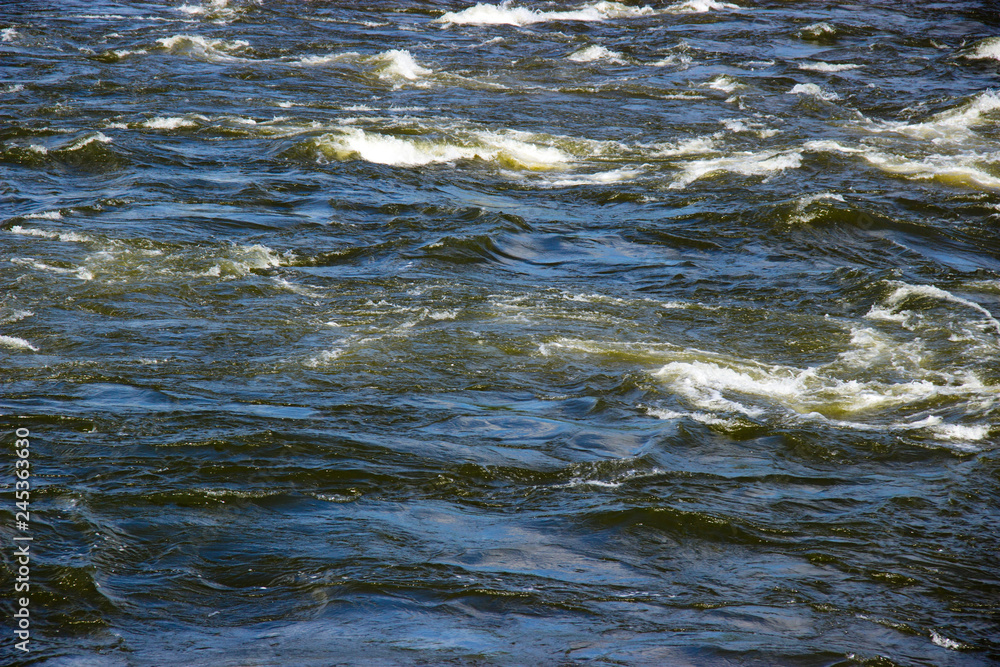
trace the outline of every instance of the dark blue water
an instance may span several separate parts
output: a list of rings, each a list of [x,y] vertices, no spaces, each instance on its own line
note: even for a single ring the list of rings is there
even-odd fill
[[[15,665],[987,665],[1000,663],[1000,239],[1000,13],[992,2],[525,2],[503,5],[215,0],[211,2],[5,2],[0,5],[0,401],[4,629],[0,663]],[[31,535],[30,652],[15,648],[16,536]],[[30,430],[31,527],[16,526],[16,428]]]

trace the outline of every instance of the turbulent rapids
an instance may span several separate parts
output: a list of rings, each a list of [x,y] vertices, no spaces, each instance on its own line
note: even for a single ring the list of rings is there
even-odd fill
[[[1000,531],[1000,63],[1000,15],[988,2],[823,4],[775,0],[422,2],[75,1],[5,3],[0,10],[0,344],[4,451],[14,451],[16,429],[31,430],[31,655],[5,643],[3,664],[216,665],[282,664],[987,665],[1000,661]],[[7,456],[1,483],[4,524],[15,535],[15,455]]]

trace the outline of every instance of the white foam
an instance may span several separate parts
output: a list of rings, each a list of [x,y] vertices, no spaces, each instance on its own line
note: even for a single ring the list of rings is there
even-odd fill
[[[662,419],[690,418],[712,426],[737,427],[747,419],[783,423],[818,422],[837,429],[915,434],[961,450],[974,450],[977,443],[991,438],[994,420],[990,418],[1000,400],[997,386],[986,384],[970,371],[949,372],[928,369],[929,356],[936,353],[919,339],[903,343],[873,328],[853,328],[849,345],[832,362],[806,367],[772,364],[663,343],[630,343],[561,339],[538,345],[542,357],[570,352],[605,355],[647,363],[652,359],[664,364],[650,374],[664,385],[666,393],[682,403],[685,408],[643,407],[649,415]],[[962,423],[946,423],[943,418],[925,411],[943,404],[957,407],[963,411]],[[924,413],[918,421],[908,416],[917,411]]]
[[[706,13],[710,11],[737,9],[742,8],[737,5],[731,3],[721,2],[714,0],[686,0],[669,6],[666,10],[672,13],[686,14],[687,13]]]
[[[686,164],[677,180],[670,185],[671,189],[683,188],[697,180],[717,173],[734,173],[746,176],[762,176],[797,168],[801,166],[801,154],[797,152],[780,153],[774,152],[753,153],[741,152],[731,156],[693,161]]]
[[[921,420],[907,424],[899,424],[895,426],[901,430],[927,429],[937,439],[949,441],[970,443],[986,439],[990,434],[991,426],[987,424],[976,424],[972,425],[944,423],[942,418],[934,414]]]
[[[746,119],[725,119],[720,121],[726,129],[734,133],[752,133],[761,138],[769,138],[781,132],[774,128],[768,128],[762,123]]]
[[[0,41],[5,42],[10,42],[14,41],[21,36],[19,32],[13,27],[8,27],[0,30]]]
[[[737,424],[737,420],[732,419],[720,418],[706,413],[686,411],[687,412],[678,412],[671,410],[648,407],[645,409],[648,414],[662,420],[676,420],[684,418],[688,418],[710,426],[718,426],[731,427]]]
[[[686,66],[692,62],[692,57],[686,53],[675,53],[655,62],[649,63],[649,66],[657,67],[680,66]]]
[[[84,136],[67,146],[61,150],[72,151],[78,150],[95,142],[102,143],[111,143],[112,139],[98,131]]]
[[[156,117],[145,121],[140,125],[146,128],[153,129],[174,130],[174,129],[195,127],[197,123],[190,119],[181,117]]]
[[[715,150],[713,137],[697,137],[673,143],[667,144],[658,144],[654,147],[656,151],[654,155],[660,157],[669,157],[707,153]]]
[[[14,258],[10,261],[15,264],[30,266],[39,270],[45,271],[50,273],[74,275],[81,280],[85,281],[89,281],[93,279],[94,275],[88,267],[82,266],[75,269],[70,269],[52,266],[30,258]]]
[[[593,62],[602,60],[617,64],[626,64],[627,62],[622,54],[599,45],[591,45],[575,52],[567,57],[568,60],[575,62]]]
[[[0,94],[9,94],[23,91],[25,87],[21,84],[13,84],[0,91]]]
[[[201,5],[184,4],[177,8],[178,11],[191,15],[204,15],[211,12],[217,12],[222,11],[228,8],[228,0],[210,0],[206,3]]]
[[[638,177],[644,172],[640,169],[619,168],[619,169],[601,172],[591,174],[583,174],[568,178],[558,179],[550,182],[550,186],[561,187],[596,184],[608,184],[634,181]]]
[[[340,133],[323,135],[318,141],[319,148],[339,159],[349,159],[355,156],[372,163],[402,166],[418,166],[435,163],[444,163],[475,158],[500,161],[518,168],[535,169],[549,169],[569,161],[569,156],[557,148],[524,141],[508,133],[478,132],[471,133],[464,141],[457,139],[440,139],[436,140],[413,137],[402,138],[365,131],[357,128],[344,128]]]
[[[943,636],[936,632],[935,630],[931,629],[930,632],[930,638],[934,644],[950,650],[959,650],[966,647],[962,644]]]
[[[399,82],[400,80],[409,81],[415,81],[433,73],[433,71],[418,64],[408,50],[391,50],[377,54],[370,60],[376,64],[376,70],[380,79]]]
[[[866,129],[875,132],[892,132],[923,140],[930,140],[937,144],[946,143],[961,143],[972,137],[972,128],[984,122],[984,115],[1000,111],[1000,95],[991,89],[977,95],[967,102],[954,109],[947,110],[936,115],[926,122],[909,124],[901,122],[888,122],[869,124]]]
[[[844,196],[838,194],[827,192],[810,195],[806,195],[801,197],[796,200],[795,213],[792,220],[803,224],[810,222],[815,217],[815,213],[811,214],[806,210],[810,207],[825,201],[832,201],[845,202]]]
[[[22,338],[4,335],[0,335],[0,345],[14,349],[25,349],[33,351],[38,351],[38,348]]]
[[[706,83],[704,85],[710,88],[728,93],[731,93],[746,86],[726,75],[720,75],[715,77]]]
[[[805,27],[799,31],[800,38],[816,40],[832,38],[837,34],[837,30],[829,24],[824,22],[819,22]]]
[[[290,253],[285,253],[284,258],[272,249],[261,244],[255,244],[251,246],[237,245],[230,256],[234,266],[246,274],[252,269],[264,269],[278,267],[289,260],[294,259],[294,255]]]
[[[309,359],[303,364],[309,367],[314,368],[325,365],[333,361],[342,356],[345,350],[341,348],[333,348],[333,349],[321,351],[320,353]]]
[[[815,62],[799,63],[799,69],[803,70],[830,73],[836,73],[860,68],[864,66],[859,64],[846,63],[832,64],[820,61]]]
[[[23,217],[27,219],[40,219],[56,221],[61,220],[63,217],[61,212],[57,210],[51,210],[53,211],[48,211],[32,213],[27,214]],[[14,231],[13,227],[11,231]]]
[[[963,56],[970,59],[987,59],[1000,60],[1000,37],[992,37],[984,40],[976,45],[975,49]]]
[[[290,62],[291,65],[308,66],[319,66],[331,63],[338,62],[347,61],[359,58],[360,54],[356,52],[343,52],[345,53],[330,54],[319,56],[306,56]]]
[[[586,4],[575,10],[545,12],[522,7],[516,7],[508,2],[497,5],[481,3],[458,12],[448,12],[439,17],[436,22],[456,24],[477,25],[507,25],[524,26],[542,22],[563,21],[596,22],[610,19],[657,15],[659,12],[648,6],[635,7],[616,2],[600,1]]]
[[[890,284],[894,285],[895,289],[889,296],[885,298],[882,304],[890,313],[898,311],[904,302],[913,297],[925,297],[958,304],[978,312],[983,315],[989,324],[1000,334],[1000,323],[989,310],[977,303],[957,296],[947,291],[931,285],[913,285],[893,280]],[[873,314],[869,312],[869,317]]]
[[[15,234],[48,238],[64,242],[93,242],[93,238],[73,232],[55,232],[34,228],[24,228],[19,225],[11,226],[9,231]]]
[[[230,52],[239,51],[249,46],[248,41],[238,40],[208,39],[197,35],[179,34],[166,38],[160,38],[156,41],[165,49],[172,53],[185,54],[206,59],[210,61],[225,62],[242,61],[246,59],[233,56]]]
[[[0,317],[0,324],[7,324],[22,320],[23,319],[34,316],[33,312],[29,310],[14,310],[8,315]]]
[[[833,92],[826,91],[816,84],[810,83],[805,84],[798,84],[788,91],[788,94],[797,95],[805,95],[812,96],[825,101],[831,101],[840,99],[839,95]]]
[[[923,180],[938,180],[948,183],[976,188],[1000,189],[1000,179],[992,175],[975,165],[975,156],[932,155],[920,160],[888,154],[869,148],[852,148],[830,140],[808,141],[804,146],[805,150],[819,152],[837,152],[845,154],[859,154],[868,162],[877,168],[891,174]]]

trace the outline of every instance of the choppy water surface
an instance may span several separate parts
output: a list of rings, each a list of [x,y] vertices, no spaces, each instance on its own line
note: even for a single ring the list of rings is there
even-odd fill
[[[1,338],[5,451],[17,426],[32,430],[35,650],[25,658],[4,641],[5,662],[60,665],[601,664],[670,665],[985,665],[1000,661],[1000,458],[1000,13],[992,2],[787,2],[779,0],[474,4],[467,2],[4,2],[0,8]],[[13,456],[4,460],[3,531],[13,523]]]

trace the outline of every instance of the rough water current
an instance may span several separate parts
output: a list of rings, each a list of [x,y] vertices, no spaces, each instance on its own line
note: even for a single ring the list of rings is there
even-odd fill
[[[4,665],[872,665],[1000,665],[1000,8],[993,2],[806,1],[472,2],[6,0],[0,4],[0,516]],[[16,506],[16,430],[30,431],[30,652],[15,648]]]

